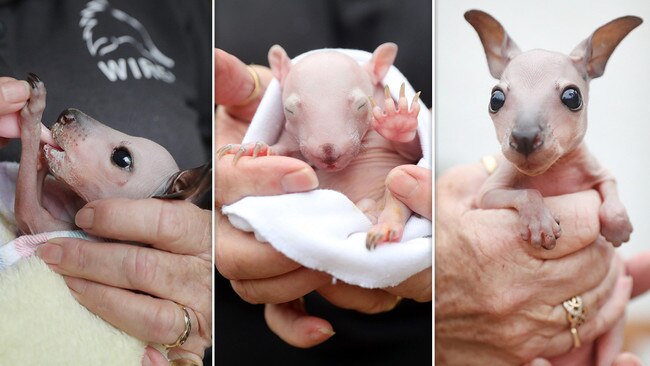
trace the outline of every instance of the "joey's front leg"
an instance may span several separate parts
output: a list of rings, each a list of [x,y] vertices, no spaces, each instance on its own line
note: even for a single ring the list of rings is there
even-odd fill
[[[536,190],[530,189],[518,189],[496,188],[485,192],[479,200],[478,204],[479,208],[488,209],[513,208],[518,211],[521,225],[520,232],[522,239],[529,242],[536,248],[542,247],[546,249],[553,249],[556,244],[556,239],[560,238],[561,230],[559,221],[548,208],[544,203],[542,195]]]
[[[601,195],[603,202],[599,211],[599,216],[601,227],[601,234],[610,242],[615,246],[619,246],[623,243],[629,241],[633,228],[628,216],[625,208],[618,197],[617,186],[615,180],[606,180],[597,187]]]
[[[381,135],[388,140],[397,142],[406,143],[413,141],[416,137],[418,121],[417,117],[419,113],[420,107],[418,102],[420,93],[418,92],[413,99],[410,110],[405,95],[405,86],[403,83],[400,89],[399,99],[396,106],[394,101],[391,96],[387,85],[385,89],[385,93],[384,110],[375,104],[372,98],[370,100],[373,105],[372,113],[373,115],[372,127]]]
[[[55,219],[42,205],[41,198],[44,179],[48,172],[46,164],[41,160],[42,156],[40,148],[41,124],[42,115],[45,107],[46,95],[46,90],[42,81],[35,75],[30,73],[27,80],[31,87],[30,98],[20,112],[21,145],[21,157],[16,185],[15,212],[16,220],[21,231],[26,234],[32,234],[49,231],[70,229],[75,226],[69,223]]]

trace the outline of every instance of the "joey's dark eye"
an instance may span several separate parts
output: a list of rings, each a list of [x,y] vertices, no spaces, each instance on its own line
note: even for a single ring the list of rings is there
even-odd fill
[[[563,91],[561,96],[561,100],[563,104],[567,106],[570,110],[575,111],[581,109],[582,105],[582,99],[580,93],[577,88],[569,87]]]
[[[357,107],[357,109],[358,111],[362,109],[363,107],[367,105],[367,102],[365,102],[363,103]]]
[[[126,170],[132,170],[133,160],[130,153],[126,148],[122,147],[117,147],[119,148],[114,149],[111,158],[112,162],[119,167]]]
[[[490,101],[489,108],[490,112],[495,113],[504,105],[506,99],[505,95],[503,91],[499,89],[495,89],[492,93]]]

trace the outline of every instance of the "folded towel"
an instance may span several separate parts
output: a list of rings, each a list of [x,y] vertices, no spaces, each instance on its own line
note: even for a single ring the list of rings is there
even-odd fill
[[[267,241],[286,256],[309,268],[323,271],[344,282],[368,288],[379,288],[397,285],[409,277],[431,266],[432,261],[431,222],[415,215],[407,222],[401,243],[382,245],[369,252],[365,246],[365,237],[372,224],[362,212],[343,194],[329,190],[316,190],[311,192],[267,197],[248,197],[221,209],[234,226],[242,230],[254,232],[259,241]],[[243,142],[263,141],[272,144],[277,141],[283,127],[284,118],[280,86],[277,80],[273,78],[266,91]],[[423,157],[417,165],[431,169],[431,113],[423,102],[419,101],[421,107],[418,117],[418,127]],[[408,100],[412,100],[416,93],[399,70],[392,66],[381,84],[390,86],[392,95],[396,100],[400,84],[406,82],[405,92]],[[365,51],[341,49],[333,49],[351,56],[361,64],[370,60],[371,54]],[[308,54],[330,50],[325,49],[308,52],[293,59],[294,64]]]

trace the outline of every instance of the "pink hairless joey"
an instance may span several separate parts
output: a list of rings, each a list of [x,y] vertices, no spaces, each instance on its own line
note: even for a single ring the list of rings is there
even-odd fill
[[[342,192],[362,210],[375,225],[368,232],[366,243],[367,249],[373,249],[380,243],[400,241],[405,222],[411,216],[411,211],[385,188],[385,182],[388,172],[397,166],[416,162],[421,156],[420,142],[417,133],[417,117],[419,112],[418,93],[411,102],[410,109],[402,86],[397,103],[390,95],[388,85],[384,88],[381,83],[397,55],[397,46],[392,43],[385,43],[377,47],[368,63],[360,64],[346,54],[333,50],[315,52],[306,56],[294,64],[280,46],[276,45],[269,50],[269,61],[272,73],[281,85],[283,106],[285,119],[284,128],[277,142],[272,147],[263,142],[240,145],[225,145],[218,150],[217,155],[235,154],[234,163],[242,156],[283,155],[303,159],[315,167],[321,187]]]
[[[15,213],[19,228],[24,234],[34,234],[43,232],[75,229],[74,220],[76,212],[87,202],[108,197],[143,198],[155,196],[166,198],[196,198],[210,186],[211,165],[184,171],[180,171],[171,155],[161,146],[147,139],[130,136],[110,128],[77,110],[69,109],[62,112],[50,131],[43,133],[41,119],[45,106],[46,90],[42,81],[33,73],[27,78],[31,88],[30,98],[20,112],[19,120],[22,149],[16,188]]]
[[[542,197],[560,195],[594,188],[600,193],[603,202],[600,209],[601,234],[616,247],[629,240],[632,227],[625,209],[619,199],[614,177],[601,167],[587,149],[583,141],[587,126],[587,114],[589,81],[602,75],[609,57],[622,39],[643,21],[635,16],[620,17],[602,26],[580,44],[568,55],[539,49],[521,52],[499,22],[484,12],[473,10],[465,13],[465,18],[477,31],[486,53],[490,72],[499,81],[492,91],[489,106],[489,110],[503,154],[507,160],[501,164],[483,186],[476,201],[479,208],[511,208],[518,211],[521,221],[521,238],[536,247],[553,249],[561,232],[560,221],[562,213],[553,213],[543,204]]]

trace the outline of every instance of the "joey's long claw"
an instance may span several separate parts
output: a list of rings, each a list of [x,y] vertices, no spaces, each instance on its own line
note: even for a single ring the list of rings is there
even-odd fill
[[[27,80],[31,87],[35,89],[36,88],[38,83],[41,82],[40,78],[35,74],[30,72],[28,75]]]
[[[421,93],[421,91],[417,92],[413,99],[411,104],[411,108],[413,108],[413,105],[417,104],[419,100],[419,97]]]
[[[244,145],[242,145],[235,154],[233,159],[232,163],[234,166],[237,162],[244,154],[247,150],[247,147]]]
[[[389,86],[387,84],[384,89],[386,99],[387,99],[391,98]]]
[[[401,98],[405,97],[405,82],[403,82],[400,87],[399,97]]]
[[[368,96],[369,102],[370,100],[371,105],[373,108],[377,106],[376,102],[375,102],[373,97],[372,96]]]
[[[217,155],[217,159],[219,159],[223,157],[225,155],[229,153],[233,146],[232,144],[228,144],[219,148],[216,153]]]

